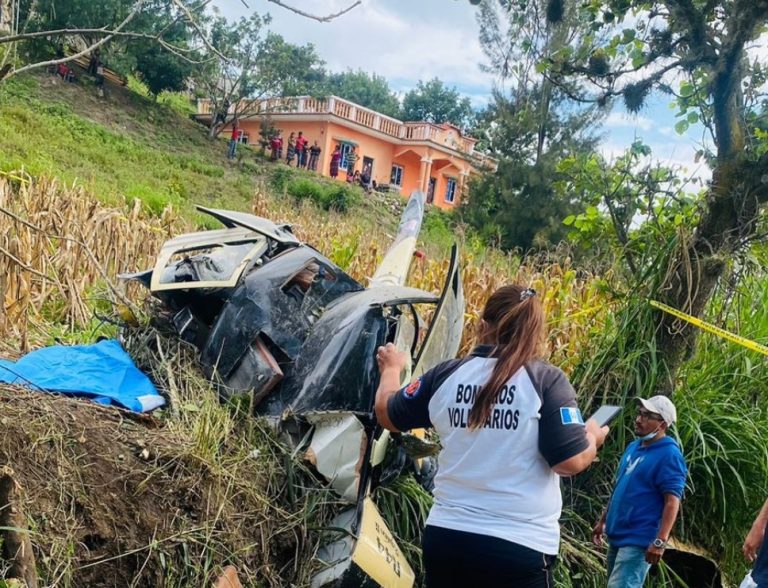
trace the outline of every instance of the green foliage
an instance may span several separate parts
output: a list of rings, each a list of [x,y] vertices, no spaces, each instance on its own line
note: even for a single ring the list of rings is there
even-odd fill
[[[285,187],[286,192],[299,201],[307,199],[327,210],[345,213],[353,206],[360,203],[361,197],[358,190],[343,183],[335,182],[331,184],[322,184],[313,179],[301,177],[296,177],[288,182]]]
[[[147,98],[151,98],[151,93],[148,87],[142,80],[131,74],[126,76],[127,82],[127,88],[136,94],[143,97]]]
[[[327,210],[331,210],[343,213],[348,212],[352,207],[361,203],[362,197],[359,190],[348,185],[340,183],[326,187],[324,196],[320,204]]]
[[[580,203],[581,211],[563,218],[563,223],[572,229],[567,236],[595,258],[609,259],[614,251],[620,251],[622,259],[632,272],[639,271],[637,260],[643,258],[646,251],[656,248],[667,241],[670,234],[695,223],[698,213],[696,206],[698,200],[697,195],[684,193],[687,186],[682,171],[651,163],[651,149],[638,140],[613,162],[607,162],[597,153],[568,156],[558,164],[559,179],[556,186],[559,191],[572,194]]]
[[[445,251],[450,250],[450,248],[456,240],[454,225],[455,221],[454,213],[440,209],[436,207],[429,207],[426,211],[424,216],[420,235],[420,239],[431,246],[436,246]]]
[[[209,50],[204,64],[195,68],[194,77],[197,88],[205,97],[210,99],[213,112],[219,114],[211,121],[211,131],[213,136],[217,135],[225,124],[236,118],[250,115],[255,113],[260,97],[304,94],[323,77],[322,62],[311,44],[299,46],[288,42],[279,35],[267,31],[266,27],[270,20],[269,16],[254,15],[231,22],[217,14],[207,23],[207,34],[216,52]],[[226,60],[219,59],[219,55],[226,55]]]
[[[377,487],[374,492],[374,499],[380,512],[390,530],[398,540],[398,544],[403,550],[405,555],[416,574],[418,586],[423,576],[423,569],[421,563],[421,537],[429,510],[433,502],[433,497],[410,475],[398,477],[392,484]]]
[[[424,82],[420,80],[415,88],[405,94],[402,106],[402,118],[407,121],[425,121],[438,124],[443,123],[450,123],[463,129],[468,128],[472,123],[474,113],[469,98],[461,96],[456,88],[447,86],[437,78]]]
[[[137,199],[141,201],[144,207],[155,216],[159,216],[166,207],[170,205],[178,206],[180,202],[180,198],[171,190],[160,192],[150,187],[140,184],[129,187],[125,194],[126,201],[130,206]]]
[[[191,64],[154,43],[132,44],[130,48],[135,57],[135,71],[139,74],[151,93],[156,96],[165,91],[177,92],[184,89],[186,81],[194,69]]]
[[[275,191],[281,193],[285,192],[288,184],[295,175],[296,172],[291,167],[280,165],[275,165],[270,172],[270,184]]]
[[[211,203],[241,202],[252,196],[255,177],[239,167],[227,165],[224,145],[212,144],[206,139],[204,130],[166,105],[160,105],[125,90],[113,89],[107,102],[98,100],[91,88],[78,85],[57,86],[55,92],[45,85],[50,81],[43,76],[39,85],[35,78],[13,78],[0,85],[0,170],[25,169],[28,173],[59,176],[65,183],[77,182],[85,185],[105,202],[120,202],[126,199],[140,198],[149,209],[158,212],[164,204],[171,203],[183,208],[212,195]],[[242,150],[243,164],[251,162],[253,155],[247,150]],[[94,115],[109,122],[108,126],[89,120]]]
[[[325,74],[321,81],[309,88],[312,95],[335,95],[397,119],[400,115],[400,104],[397,95],[390,87],[386,79],[374,73],[370,74],[362,70],[350,70],[343,72]]]
[[[594,140],[589,131],[593,120],[591,113],[560,114],[555,107],[548,110],[544,119],[535,101],[542,96],[542,88],[533,88],[525,99],[511,100],[497,93],[494,97],[494,104],[483,114],[478,127],[484,137],[484,145],[500,158],[498,169],[469,184],[469,196],[459,207],[459,217],[475,229],[487,242],[508,249],[545,248],[565,238],[567,231],[562,224],[563,219],[578,210],[580,196],[568,190],[560,189],[558,162],[573,153],[590,154]],[[536,145],[542,135],[547,138],[540,151]]]
[[[166,106],[183,116],[189,116],[197,113],[196,107],[184,92],[176,92],[165,90],[157,94],[157,102]]]
[[[679,373],[679,384],[674,398],[680,420],[671,432],[680,442],[690,470],[687,487],[675,536],[710,552],[730,579],[743,577],[747,565],[740,551],[741,543],[768,492],[768,440],[764,434],[768,423],[768,365],[754,352],[707,333],[701,335],[696,353]],[[565,487],[565,524],[563,550],[566,561],[572,544],[576,553],[589,554],[590,525],[596,520],[610,492],[618,457],[632,438],[632,397],[652,395],[664,380],[665,366],[654,345],[655,312],[647,302],[658,296],[662,278],[655,269],[649,269],[617,294],[624,302],[595,339],[599,347],[581,355],[571,379],[580,395],[579,404],[586,414],[604,402],[628,407],[621,421],[614,426],[598,463]],[[745,273],[738,290],[730,290],[724,281],[704,319],[751,339],[763,342],[768,323],[768,286],[763,271],[764,254],[740,265]],[[676,248],[675,243],[659,244],[657,251],[648,252],[642,267],[664,267]],[[569,566],[572,573],[585,571],[582,563]],[[600,585],[580,582],[574,585]],[[671,582],[661,586],[679,585]]]
[[[294,178],[286,186],[286,192],[298,200],[308,199],[313,201],[318,204],[324,201],[325,195],[325,191],[321,185],[311,179],[303,178]]]

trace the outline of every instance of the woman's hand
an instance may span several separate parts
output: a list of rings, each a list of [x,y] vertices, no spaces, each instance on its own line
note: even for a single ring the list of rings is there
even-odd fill
[[[585,424],[585,428],[587,433],[592,435],[595,440],[595,444],[598,449],[603,445],[606,437],[610,430],[608,426],[601,426],[593,419],[589,419]]]
[[[403,351],[399,351],[393,343],[387,343],[386,345],[378,348],[376,357],[380,372],[391,369],[397,369],[398,375],[405,368],[409,360],[409,357],[407,353]]]
[[[407,353],[399,351],[391,342],[377,349],[376,358],[380,372],[380,379],[375,398],[375,411],[379,425],[391,431],[398,431],[389,417],[387,406],[389,399],[399,388],[401,384],[401,374],[410,358]]]

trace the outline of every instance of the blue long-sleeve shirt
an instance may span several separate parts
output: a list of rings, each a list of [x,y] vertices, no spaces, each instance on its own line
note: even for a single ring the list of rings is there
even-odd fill
[[[671,494],[680,498],[685,486],[687,471],[686,464],[678,443],[672,437],[665,437],[644,447],[639,439],[630,444],[622,457],[617,474],[614,491],[609,506],[606,521],[606,534],[612,546],[618,547],[629,546],[648,547],[657,536],[661,521],[664,505],[664,495]]]

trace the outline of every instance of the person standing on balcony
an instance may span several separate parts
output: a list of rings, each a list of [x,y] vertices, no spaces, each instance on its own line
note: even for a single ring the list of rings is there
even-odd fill
[[[358,159],[358,156],[353,145],[351,147],[347,155],[347,181],[354,181],[355,166]]]
[[[286,158],[286,163],[290,166],[296,154],[296,142],[295,135],[292,131],[289,136],[287,141]]]
[[[341,153],[340,146],[337,144],[334,150],[331,155],[330,162],[330,176],[334,179],[338,177],[339,167],[340,167]]]
[[[240,134],[240,130],[238,127],[238,122],[236,118],[233,122],[233,125],[231,137],[228,148],[227,159],[233,159],[236,154],[236,149]]]
[[[309,158],[308,166],[311,171],[317,171],[317,167],[321,150],[318,144],[317,140],[315,140],[309,150],[310,153]]]

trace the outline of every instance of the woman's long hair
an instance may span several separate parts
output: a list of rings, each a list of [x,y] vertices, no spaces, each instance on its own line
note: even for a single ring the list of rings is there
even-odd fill
[[[533,290],[517,285],[507,285],[496,290],[487,301],[481,317],[486,323],[482,342],[494,344],[493,356],[498,359],[489,379],[476,398],[469,415],[469,430],[481,428],[491,414],[499,393],[506,382],[522,367],[528,362],[540,356],[544,335],[544,318],[541,303]]]

